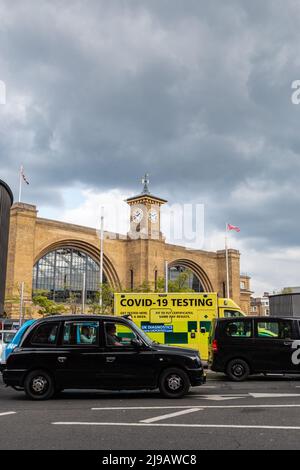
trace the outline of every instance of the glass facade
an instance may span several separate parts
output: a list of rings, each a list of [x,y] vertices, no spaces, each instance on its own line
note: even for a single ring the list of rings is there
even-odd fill
[[[89,256],[85,253],[73,248],[61,248],[48,253],[37,262],[33,269],[33,291],[40,290],[47,291],[50,298],[58,302],[63,302],[67,300],[71,294],[75,295],[79,302],[81,301],[85,274],[86,283],[85,295],[87,300],[94,300],[99,289],[100,276],[99,271],[99,265]],[[104,283],[106,281],[105,275],[103,276]]]
[[[169,268],[169,280],[172,281],[176,281],[181,273],[188,273],[188,276],[184,287],[186,287],[192,289],[196,292],[204,292],[203,286],[202,285],[199,279],[191,270],[184,266],[178,265],[177,266],[173,266]]]

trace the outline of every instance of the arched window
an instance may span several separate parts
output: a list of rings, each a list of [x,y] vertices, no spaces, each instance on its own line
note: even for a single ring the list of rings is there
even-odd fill
[[[169,281],[177,281],[181,273],[187,273],[187,278],[185,282],[184,287],[189,288],[195,291],[196,292],[204,292],[204,289],[198,277],[188,268],[184,266],[178,265],[174,266],[169,267]]]
[[[60,248],[46,254],[36,263],[33,269],[33,293],[37,290],[43,290],[48,292],[50,298],[58,302],[63,302],[67,300],[71,294],[75,295],[79,302],[81,301],[84,282],[84,273],[85,275],[85,295],[87,300],[95,300],[96,296],[99,291],[99,265],[89,256],[83,252],[73,248]],[[106,282],[106,277],[103,276],[104,282]]]

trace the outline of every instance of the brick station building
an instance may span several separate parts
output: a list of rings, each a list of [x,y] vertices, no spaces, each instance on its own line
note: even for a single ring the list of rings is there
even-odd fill
[[[9,244],[6,289],[6,313],[16,316],[19,307],[9,300],[19,296],[19,287],[21,282],[25,283],[24,300],[28,306],[31,302],[33,291],[39,289],[48,291],[53,299],[59,302],[64,302],[71,292],[81,295],[83,272],[86,279],[86,298],[91,299],[99,289],[99,274],[100,242],[99,233],[96,229],[38,217],[37,206],[23,203],[15,203],[11,209]],[[104,232],[104,278],[115,290],[130,289],[135,290],[144,283],[150,284],[154,290],[158,279],[164,277],[166,260],[168,264],[170,279],[175,279],[178,273],[189,270],[189,285],[196,291],[217,292],[221,296],[225,296],[226,268],[225,249],[215,252],[186,248],[182,246],[166,243],[160,228],[161,217],[160,210],[162,205],[168,201],[150,194],[147,180],[142,193],[126,200],[130,207],[130,229],[127,236]],[[230,296],[247,314],[250,309],[250,277],[240,275],[240,254],[237,250],[228,249],[230,288]]]

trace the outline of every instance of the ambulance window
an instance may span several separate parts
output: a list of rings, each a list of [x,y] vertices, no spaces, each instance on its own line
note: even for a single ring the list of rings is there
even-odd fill
[[[233,318],[240,317],[242,316],[241,312],[234,310],[224,310],[224,317],[227,318]]]

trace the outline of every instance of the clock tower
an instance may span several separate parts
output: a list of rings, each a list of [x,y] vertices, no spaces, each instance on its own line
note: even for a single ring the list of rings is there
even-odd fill
[[[166,200],[152,195],[149,190],[149,177],[147,172],[142,180],[143,188],[141,194],[131,197],[126,200],[130,207],[130,231],[128,232],[128,236],[133,239],[137,239],[141,238],[146,239],[151,239],[162,240],[162,234],[160,230],[160,207],[167,202]]]

